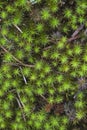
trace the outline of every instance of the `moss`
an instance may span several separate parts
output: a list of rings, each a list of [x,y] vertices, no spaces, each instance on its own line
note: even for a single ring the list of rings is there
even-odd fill
[[[86,97],[87,93],[87,41],[86,35],[87,27],[87,1],[85,0],[43,0],[7,0],[5,1],[1,0],[0,3],[0,130],[44,130],[71,130],[75,128],[80,129],[85,129],[87,125],[86,115],[87,113],[87,101]],[[72,113],[75,116],[72,119]]]

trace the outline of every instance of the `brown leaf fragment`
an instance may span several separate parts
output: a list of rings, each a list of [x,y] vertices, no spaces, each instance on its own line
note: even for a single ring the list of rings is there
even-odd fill
[[[52,108],[53,108],[53,104],[49,104],[49,103],[45,105],[45,110],[47,113],[51,112]]]
[[[64,104],[62,103],[58,104],[56,104],[54,108],[54,114],[59,115],[64,113]]]

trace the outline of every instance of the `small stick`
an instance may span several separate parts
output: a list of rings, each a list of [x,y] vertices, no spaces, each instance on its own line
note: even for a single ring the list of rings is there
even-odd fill
[[[25,114],[23,112],[21,104],[18,98],[16,98],[17,101],[20,109],[22,110],[22,114],[24,121],[26,121]]]
[[[4,60],[3,64],[15,66],[19,66],[20,64],[12,62],[5,62]]]
[[[47,50],[51,48],[53,46],[49,46],[47,47],[46,47],[42,50]]]
[[[34,65],[32,65],[26,64],[21,61],[11,54],[12,58],[16,61],[23,66],[30,67],[34,67]],[[11,53],[9,51],[2,46],[0,46],[6,53]]]
[[[27,81],[22,71],[22,69],[23,68],[19,67],[24,80],[25,84],[27,84]]]
[[[76,37],[79,32],[83,29],[84,25],[82,24],[72,35],[71,37]]]
[[[73,98],[76,99],[77,95],[82,91],[78,90],[77,93],[76,92]]]
[[[16,89],[13,89],[8,91],[9,92],[11,92],[11,93],[16,91],[14,90]]]
[[[68,39],[68,42],[70,42],[77,39],[78,37],[79,39],[78,34],[83,28],[85,26],[83,24],[72,34],[71,38]]]
[[[47,102],[48,102],[46,98],[42,95],[39,95]]]
[[[3,34],[3,38],[10,43],[10,42]]]
[[[68,39],[68,42],[70,42],[77,39],[79,37],[77,36],[73,37],[72,37]]]
[[[18,98],[16,98],[17,102],[18,102],[19,108],[23,109],[22,108],[21,104]]]
[[[14,24],[15,28],[16,27],[19,32],[23,33],[23,32],[18,26]]]
[[[25,107],[22,101],[21,100],[20,94],[17,92],[17,95],[23,108]]]

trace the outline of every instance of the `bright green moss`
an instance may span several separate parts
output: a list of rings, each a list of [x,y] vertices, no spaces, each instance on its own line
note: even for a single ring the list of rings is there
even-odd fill
[[[1,0],[0,3],[0,129],[5,130],[72,130],[75,126],[81,129],[85,129],[85,124],[87,124],[85,119],[87,112],[87,101],[86,97],[87,93],[87,40],[86,36],[87,30],[87,17],[86,19],[87,11],[87,0],[66,0],[68,1],[60,0],[18,0],[14,1],[10,0],[3,1]],[[85,79],[83,83],[83,79]],[[74,117],[71,115],[75,115]]]

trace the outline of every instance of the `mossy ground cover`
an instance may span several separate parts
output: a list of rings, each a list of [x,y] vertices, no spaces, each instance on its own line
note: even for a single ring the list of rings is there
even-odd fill
[[[4,0],[0,0],[0,130],[87,130],[87,0]]]

